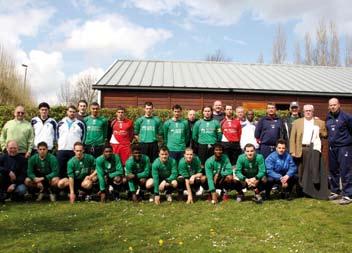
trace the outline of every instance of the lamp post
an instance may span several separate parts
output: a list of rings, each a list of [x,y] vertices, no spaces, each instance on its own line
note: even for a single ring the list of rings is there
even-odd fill
[[[21,64],[23,65],[21,66],[25,68],[24,83],[24,89],[26,89],[26,83],[27,71],[28,65],[24,64]]]

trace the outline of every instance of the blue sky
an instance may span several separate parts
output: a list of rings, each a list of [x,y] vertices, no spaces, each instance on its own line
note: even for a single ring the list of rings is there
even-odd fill
[[[21,74],[21,63],[28,64],[29,82],[37,101],[46,100],[53,103],[57,102],[57,93],[62,83],[66,82],[73,83],[79,76],[89,73],[99,77],[115,59],[120,59],[202,60],[220,48],[227,58],[237,62],[256,62],[259,54],[263,52],[265,64],[271,62],[272,42],[278,23],[283,25],[287,38],[287,63],[293,62],[294,44],[298,41],[303,50],[303,37],[306,32],[311,32],[313,38],[316,25],[323,18],[327,21],[332,20],[337,24],[342,46],[345,36],[352,34],[352,1],[342,0],[297,0],[293,1],[271,0],[124,0],[117,1],[109,0],[94,1],[90,0],[32,1],[28,0],[0,0],[0,44],[13,54]],[[344,48],[340,48],[342,62]]]

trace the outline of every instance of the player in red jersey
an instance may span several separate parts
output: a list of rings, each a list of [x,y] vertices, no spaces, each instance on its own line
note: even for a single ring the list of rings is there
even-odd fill
[[[125,108],[121,106],[117,106],[116,118],[111,122],[112,134],[110,141],[111,146],[112,145],[114,154],[118,154],[121,160],[123,167],[131,154],[130,146],[134,135],[133,128],[133,121],[125,117]]]
[[[242,132],[242,128],[239,119],[234,118],[233,115],[233,109],[231,105],[226,105],[225,110],[225,117],[221,122],[222,134],[223,132],[222,139],[222,145],[224,149],[224,154],[228,155],[229,158],[232,165],[235,165],[238,157],[242,152],[240,145],[240,141]]]

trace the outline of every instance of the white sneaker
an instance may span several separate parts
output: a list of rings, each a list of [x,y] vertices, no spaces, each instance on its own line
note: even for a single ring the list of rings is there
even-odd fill
[[[42,200],[44,197],[44,193],[42,192],[41,191],[38,195],[37,199],[35,200],[38,202],[42,201]]]
[[[188,196],[188,191],[186,190],[184,190],[183,193],[184,196]]]
[[[222,191],[220,189],[216,189],[216,192],[218,196],[221,196]]]
[[[168,202],[172,202],[173,201],[172,196],[171,194],[168,194],[167,193],[166,198]]]
[[[331,201],[339,199],[341,196],[338,194],[332,192],[331,194],[330,192],[329,200],[331,200]]]
[[[152,194],[149,199],[149,202],[154,202],[154,196]]]
[[[339,202],[340,205],[346,205],[352,203],[352,199],[351,198],[347,196],[343,196]]]
[[[49,196],[51,202],[55,202],[56,200],[56,195],[52,193],[50,193]]]
[[[201,185],[196,193],[196,196],[202,196],[204,191],[204,190],[202,186]]]

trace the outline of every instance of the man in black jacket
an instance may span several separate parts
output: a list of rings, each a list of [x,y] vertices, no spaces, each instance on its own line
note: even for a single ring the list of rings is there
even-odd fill
[[[0,156],[0,201],[4,201],[9,195],[14,199],[23,198],[27,191],[25,184],[24,186],[24,181],[26,177],[27,163],[26,159],[22,155],[18,154],[18,144],[14,141],[9,141],[6,147],[7,153]]]

